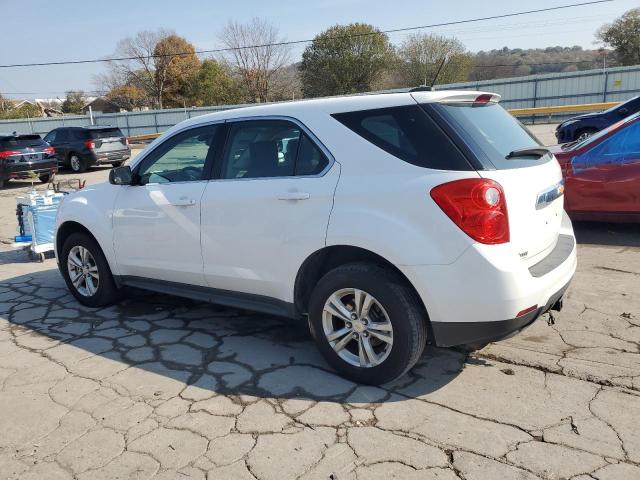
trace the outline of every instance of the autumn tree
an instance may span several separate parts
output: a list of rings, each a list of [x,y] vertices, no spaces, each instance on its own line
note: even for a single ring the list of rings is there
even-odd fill
[[[228,50],[226,53],[226,57],[238,77],[251,100],[257,102],[271,101],[271,91],[275,81],[283,68],[289,63],[290,55],[290,47],[281,43],[285,41],[279,34],[278,28],[267,21],[256,17],[246,24],[230,21],[224,28],[220,34],[220,40]]]
[[[640,64],[640,8],[636,8],[626,12],[612,23],[605,25],[597,32],[596,37],[606,45],[614,48],[616,60],[622,65],[631,65]]]
[[[375,88],[385,72],[393,62],[393,49],[387,36],[371,25],[358,23],[346,25],[336,25],[317,35],[304,51],[300,71],[304,96],[312,97],[353,93],[368,91]]]
[[[120,85],[116,85],[111,88],[105,93],[105,97],[110,101],[119,107],[129,111],[140,109],[148,105],[149,102],[148,97],[143,90],[132,84],[124,84]]]
[[[118,42],[114,58],[126,58],[122,60],[114,60],[109,63],[110,71],[107,76],[120,82],[120,85],[131,85],[144,92],[154,107],[162,108],[167,104],[182,103],[185,87],[195,76],[199,68],[199,62],[193,46],[183,38],[170,31],[161,29],[156,31],[141,31],[133,37],[128,37]]]
[[[398,50],[398,70],[405,86],[415,86],[423,84],[431,85],[441,64],[443,65],[436,80],[438,84],[452,83],[466,80],[472,67],[473,59],[461,42],[454,38],[448,38],[431,34],[415,34],[410,36],[403,42]]]

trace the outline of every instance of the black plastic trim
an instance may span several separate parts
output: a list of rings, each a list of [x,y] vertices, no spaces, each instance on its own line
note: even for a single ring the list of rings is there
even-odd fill
[[[560,234],[558,238],[556,245],[552,251],[543,259],[539,262],[529,267],[530,274],[534,277],[541,277],[552,271],[564,262],[571,254],[575,246],[575,240],[573,236]]]
[[[195,300],[265,313],[267,314],[297,319],[303,318],[297,311],[294,304],[270,297],[246,293],[180,283],[134,276],[118,276],[113,278],[118,286],[127,286],[188,298]]]
[[[514,336],[529,326],[542,315],[557,306],[570,284],[571,280],[550,297],[546,305],[518,318],[499,321],[479,322],[431,322],[436,345],[442,347],[448,347],[466,344],[486,344]]]

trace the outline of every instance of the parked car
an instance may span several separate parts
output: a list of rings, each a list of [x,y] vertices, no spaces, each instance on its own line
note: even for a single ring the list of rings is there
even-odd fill
[[[43,139],[54,147],[59,160],[62,165],[76,172],[83,172],[92,165],[109,164],[120,167],[132,154],[126,137],[119,128],[107,126],[89,126],[87,127],[60,127],[49,132]]]
[[[562,168],[565,181],[565,208],[572,219],[580,220],[626,222],[640,222],[640,113],[636,113],[581,142],[555,147],[553,150]]]
[[[0,189],[4,186],[5,182],[11,179],[29,179],[34,172],[42,183],[47,183],[58,170],[57,162],[53,148],[49,145],[38,135],[32,134],[0,133]]]
[[[420,357],[427,341],[436,345],[483,344],[520,332],[548,310],[561,308],[563,295],[577,267],[573,228],[563,209],[562,176],[558,163],[498,102],[500,96],[488,93],[414,90],[409,92],[311,100],[228,110],[183,121],[156,140],[131,164],[110,171],[110,183],[93,185],[66,197],[58,213],[56,243],[59,268],[71,292],[81,304],[97,307],[117,301],[120,288],[130,286],[305,320],[321,353],[338,372],[354,381],[375,384],[401,377]]]
[[[640,96],[637,96],[625,102],[614,106],[601,112],[591,113],[577,116],[563,122],[556,128],[555,135],[559,144],[585,140],[590,136],[628,116],[640,111]]]

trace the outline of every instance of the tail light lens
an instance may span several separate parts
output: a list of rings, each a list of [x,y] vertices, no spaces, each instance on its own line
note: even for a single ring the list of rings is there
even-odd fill
[[[95,142],[92,140],[86,140],[84,143],[85,146],[90,150],[96,149],[95,148]]]
[[[43,148],[42,152],[48,155],[54,155],[55,153],[55,149],[52,147],[51,146]]]
[[[127,137],[122,137],[121,139],[121,143],[124,145],[129,145],[129,142]]]
[[[507,210],[504,192],[500,184],[494,180],[477,178],[452,181],[433,188],[430,193],[434,201],[455,224],[470,237],[483,244],[497,244],[506,243],[510,240]]]
[[[15,155],[19,155],[22,153],[18,151],[13,151],[7,150],[9,151],[0,151],[0,159],[5,159],[11,156]]]

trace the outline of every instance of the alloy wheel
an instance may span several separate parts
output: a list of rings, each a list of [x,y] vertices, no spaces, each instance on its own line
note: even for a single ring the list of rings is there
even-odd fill
[[[393,327],[390,319],[386,311],[377,299],[365,291],[353,288],[347,288],[336,291],[326,300],[323,310],[322,317],[323,329],[326,339],[335,352],[341,359],[354,366],[365,368],[370,368],[379,365],[386,360],[390,353],[393,345]]]
[[[86,297],[91,297],[97,292],[99,285],[99,274],[96,262],[90,251],[86,248],[76,244],[69,252],[67,262],[67,267],[70,279],[74,287],[79,294]]]
[[[70,163],[72,170],[77,172],[78,171],[81,169],[81,166],[79,157],[75,155],[72,155],[70,159]]]

